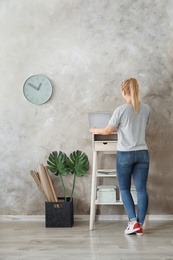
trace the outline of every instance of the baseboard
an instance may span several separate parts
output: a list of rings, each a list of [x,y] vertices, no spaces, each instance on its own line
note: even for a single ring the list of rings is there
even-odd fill
[[[45,221],[45,216],[43,215],[0,215],[0,221]],[[97,217],[96,215],[96,220],[100,220],[104,221],[108,220],[111,221],[115,220],[114,221],[126,220],[127,222],[127,216],[125,215],[98,215]],[[156,221],[160,220],[171,221],[173,220],[173,215],[147,215],[146,217],[146,221],[152,220],[156,220]],[[89,221],[90,216],[88,215],[74,215],[74,220],[77,221]]]

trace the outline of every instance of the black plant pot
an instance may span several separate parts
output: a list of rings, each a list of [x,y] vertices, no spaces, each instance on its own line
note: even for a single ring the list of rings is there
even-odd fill
[[[67,201],[65,202],[63,197],[59,197],[61,198],[58,198],[58,202],[45,202],[45,226],[48,227],[72,227],[74,222],[73,205],[73,198],[71,202],[70,199],[70,197],[67,197]]]

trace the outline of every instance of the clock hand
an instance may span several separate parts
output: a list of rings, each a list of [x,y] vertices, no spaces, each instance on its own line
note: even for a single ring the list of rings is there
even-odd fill
[[[42,84],[43,83],[40,83],[37,89],[39,90]]]
[[[33,88],[38,91],[38,88],[33,85],[34,84],[29,83],[27,84]]]

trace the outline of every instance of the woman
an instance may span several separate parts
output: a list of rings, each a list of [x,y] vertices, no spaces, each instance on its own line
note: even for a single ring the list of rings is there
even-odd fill
[[[121,84],[121,92],[123,97],[127,103],[116,108],[108,124],[105,128],[96,128],[94,127],[90,128],[90,133],[96,133],[104,135],[108,135],[117,129],[118,136],[118,140],[116,158],[116,168],[119,187],[123,204],[129,220],[128,226],[125,231],[125,234],[130,234],[135,233],[138,235],[143,235],[143,231],[142,227],[144,222],[148,206],[148,196],[146,187],[147,183],[149,167],[149,155],[147,146],[145,139],[146,126],[149,120],[150,114],[150,109],[148,105],[140,103],[138,97],[139,88],[137,80],[134,78],[125,79]],[[137,213],[135,210],[134,202],[130,192],[131,186],[131,179],[133,178],[137,193]]]

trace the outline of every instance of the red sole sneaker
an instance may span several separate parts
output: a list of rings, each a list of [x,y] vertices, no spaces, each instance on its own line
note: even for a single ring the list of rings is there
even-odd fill
[[[143,235],[143,229],[141,227],[136,233],[136,235],[140,236]]]

